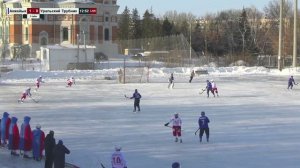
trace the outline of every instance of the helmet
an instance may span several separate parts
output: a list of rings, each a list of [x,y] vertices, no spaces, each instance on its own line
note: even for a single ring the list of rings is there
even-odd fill
[[[205,112],[203,110],[201,113],[201,116],[204,116],[205,114]]]
[[[211,78],[211,82],[214,82],[213,78],[212,80]]]
[[[38,76],[41,78],[42,78],[42,75]]]
[[[120,151],[121,150],[121,146],[117,145],[115,145],[115,149],[116,151]]]
[[[209,82],[209,80],[206,80],[206,82]]]
[[[54,135],[54,131],[52,129],[51,131],[50,129],[49,134],[53,136]]]
[[[31,87],[28,87],[28,90],[31,90]]]
[[[179,114],[177,113],[174,114],[175,118],[178,118]]]
[[[58,144],[63,145],[63,141],[61,139],[60,141],[59,139]]]
[[[41,127],[40,123],[39,125],[38,123],[36,126],[37,129],[40,129]]]
[[[180,163],[176,162],[175,161],[172,165],[172,168],[180,168]]]

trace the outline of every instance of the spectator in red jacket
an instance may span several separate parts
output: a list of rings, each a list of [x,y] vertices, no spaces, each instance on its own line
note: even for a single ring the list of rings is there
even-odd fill
[[[29,153],[32,149],[32,133],[31,128],[29,123],[31,118],[29,116],[25,116],[24,119],[24,121],[21,126],[20,135],[20,149],[21,153],[23,150],[24,154],[23,157],[26,158],[30,158],[29,155]]]
[[[41,126],[42,125],[38,124],[37,123],[36,128],[32,133],[33,137],[32,136],[33,144],[32,143],[33,151],[33,159],[37,161],[40,161],[42,159],[42,155],[44,148],[45,135],[43,131],[41,130]]]
[[[19,129],[17,124],[17,120],[19,120],[15,117],[12,117],[11,122],[9,129],[9,141],[8,146],[11,151],[11,155],[15,156],[19,156],[19,154],[17,154],[17,150],[19,149],[19,143],[20,139],[19,134]]]

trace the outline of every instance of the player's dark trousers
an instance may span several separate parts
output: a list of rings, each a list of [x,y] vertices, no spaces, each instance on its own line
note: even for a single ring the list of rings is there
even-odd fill
[[[134,110],[135,112],[137,107],[138,109],[139,112],[140,110],[140,104],[139,106],[140,102],[140,99],[135,99],[134,102]]]
[[[53,166],[53,157],[47,156],[49,157],[46,156],[45,164],[45,168],[52,168]]]
[[[211,92],[215,97],[215,95],[212,89],[207,89],[207,97],[209,97],[209,92]]]
[[[200,128],[200,135],[199,133],[200,143],[202,141],[202,137],[205,131],[207,141],[209,141],[209,128]]]
[[[190,84],[192,82],[193,78],[191,75],[189,82]]]

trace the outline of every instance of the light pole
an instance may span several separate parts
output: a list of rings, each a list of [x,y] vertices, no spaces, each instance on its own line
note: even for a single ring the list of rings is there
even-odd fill
[[[85,62],[87,62],[87,57],[86,44],[86,34],[84,30],[83,32],[84,42],[84,46],[85,58]]]
[[[190,23],[190,27],[189,25],[190,30],[189,33],[190,31],[189,36],[189,40],[190,44],[189,49],[189,54],[190,66],[192,62],[191,59],[192,61],[191,56],[192,45],[191,41],[192,27],[191,20]]]
[[[297,1],[299,0],[294,0],[294,33],[293,37],[294,35],[293,39],[294,37],[293,50],[293,61],[292,66],[295,67],[297,66],[297,20],[298,6],[297,8],[298,4]]]
[[[79,34],[77,34],[77,63],[79,63]]]
[[[278,68],[281,72],[282,68],[281,64],[282,48],[282,38],[283,22],[283,1],[285,0],[281,0],[280,5],[280,17],[279,21],[280,20],[279,35],[279,40],[278,55]]]

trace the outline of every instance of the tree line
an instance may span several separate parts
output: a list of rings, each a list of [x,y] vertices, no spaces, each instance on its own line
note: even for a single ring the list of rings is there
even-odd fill
[[[250,63],[256,60],[257,56],[262,55],[267,56],[277,55],[278,49],[279,20],[280,8],[280,0],[272,0],[264,7],[263,12],[254,7],[247,8],[243,8],[239,10],[226,10],[215,13],[207,14],[203,17],[198,17],[190,13],[178,13],[175,11],[168,11],[162,16],[158,17],[150,10],[146,10],[141,17],[137,8],[130,10],[126,6],[119,19],[119,27],[118,40],[124,40],[141,39],[168,36],[183,34],[190,43],[194,51],[200,56],[208,56],[219,59],[225,56],[230,61],[239,60],[243,60]],[[284,22],[283,51],[285,57],[292,55],[293,29],[293,4],[289,1],[285,1],[283,9]]]

